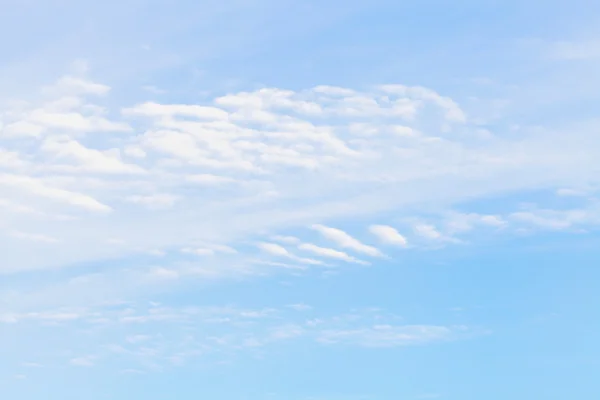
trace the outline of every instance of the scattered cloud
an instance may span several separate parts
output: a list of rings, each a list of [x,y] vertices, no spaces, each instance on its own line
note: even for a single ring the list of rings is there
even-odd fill
[[[399,233],[395,228],[385,225],[373,225],[369,227],[369,231],[373,234],[378,237],[378,239],[384,243],[396,245],[401,246],[406,246],[407,242],[406,238]]]
[[[272,240],[286,244],[292,245],[297,244],[298,244],[302,241],[299,238],[291,236],[285,236],[277,235],[273,237],[272,236]]]
[[[569,188],[561,188],[556,191],[557,196],[572,197],[578,197],[587,195],[586,191]]]
[[[209,357],[215,361],[227,354],[250,352],[258,348],[267,350],[270,345],[299,341],[316,345],[386,348],[418,345],[461,339],[471,330],[463,326],[409,325],[399,324],[399,316],[385,315],[379,310],[353,310],[350,314],[329,315],[300,303],[280,308],[249,308],[200,306],[181,306],[173,307],[156,303],[146,306],[134,302],[120,305],[99,305],[78,310],[78,318],[63,318],[63,324],[53,328],[63,332],[76,328],[87,333],[76,346],[86,345],[90,354],[69,358],[69,364],[78,367],[93,367],[101,361],[118,362],[121,370],[134,370],[142,372],[150,372],[156,368],[178,367],[197,357]],[[66,340],[59,348],[47,348],[40,350],[39,355],[52,364],[61,362],[63,355],[74,351]],[[29,312],[30,320],[19,319],[20,323],[37,324],[45,322],[45,316],[66,314],[71,311],[64,309]],[[28,368],[40,367],[35,363],[27,363]]]
[[[382,256],[382,253],[376,248],[362,243],[345,232],[339,229],[317,224],[312,227],[313,229],[317,231],[326,238],[334,242],[341,247],[350,249],[360,253],[372,256]]]
[[[55,168],[70,169],[74,171],[82,171],[96,173],[123,174],[137,174],[145,172],[141,167],[131,164],[126,164],[110,153],[88,148],[75,140],[61,137],[53,137],[45,140],[41,146],[41,151],[52,154],[58,159],[63,159],[70,160],[74,163],[70,165],[59,165]]]
[[[258,247],[265,252],[275,256],[287,258],[302,263],[317,265],[321,265],[324,263],[317,260],[306,258],[299,257],[291,253],[286,249],[284,247],[274,243],[267,243],[263,242],[258,244]]]
[[[90,263],[100,260],[129,260],[141,256],[143,265],[121,267],[55,284],[36,296],[0,291],[14,309],[0,309],[0,322],[8,329],[39,324],[67,330],[84,329],[90,334],[85,353],[96,355],[71,357],[70,365],[88,367],[117,354],[130,362],[120,370],[145,372],[159,366],[179,366],[200,355],[218,358],[223,353],[265,350],[270,344],[303,341],[322,345],[389,348],[460,339],[470,328],[451,325],[408,324],[398,319],[364,314],[331,316],[300,303],[269,310],[162,306],[98,308],[97,301],[108,298],[129,298],[179,287],[192,282],[283,274],[287,276],[331,273],[338,262],[370,266],[370,257],[380,259],[415,247],[457,243],[486,231],[510,234],[524,228],[553,230],[580,229],[600,223],[593,189],[598,176],[583,168],[599,158],[600,147],[586,139],[596,126],[575,130],[566,140],[563,131],[523,129],[517,137],[490,131],[482,137],[480,125],[455,100],[426,88],[400,85],[376,85],[366,89],[320,86],[295,91],[278,88],[239,91],[186,104],[139,100],[127,105],[109,101],[111,88],[85,78],[68,76],[43,89],[42,100],[11,104],[2,110],[0,165],[2,233],[19,240],[0,242],[0,252],[8,259],[6,273]],[[538,207],[520,208],[518,192],[534,187],[587,204],[568,210]],[[480,213],[452,210],[469,208],[467,202],[514,193],[513,206]],[[81,307],[35,312],[49,300]],[[389,245],[385,255],[367,240]],[[343,220],[344,230],[329,225]],[[102,344],[93,336],[103,329]],[[162,335],[155,333],[166,325]]]
[[[484,215],[473,213],[448,212],[444,219],[445,230],[447,233],[452,235],[462,233],[466,233],[478,228],[484,227],[497,229],[505,227],[507,223],[501,216],[495,215]]]
[[[320,247],[313,244],[307,243],[303,243],[298,246],[299,250],[303,250],[314,254],[323,257],[331,258],[347,262],[355,263],[359,264],[368,265],[369,263],[356,258],[347,254],[347,253],[337,250],[329,248]]]
[[[600,220],[600,121],[597,117],[599,43],[592,4],[579,16],[576,6],[550,2],[522,7],[502,2],[450,4],[435,22],[450,28],[460,22],[454,16],[477,16],[477,23],[432,33],[430,13],[417,2],[408,8],[401,2],[275,2],[271,0],[220,2],[70,2],[59,18],[43,18],[56,13],[54,2],[7,1],[0,17],[0,31],[8,44],[0,70],[0,316],[2,381],[7,397],[26,398],[49,382],[59,398],[76,396],[80,388],[59,384],[80,377],[94,381],[134,381],[132,397],[140,398],[158,382],[152,374],[178,369],[188,377],[208,369],[225,378],[249,367],[258,379],[230,392],[249,390],[258,398],[305,400],[373,400],[379,398],[443,398],[449,394],[435,383],[449,380],[447,368],[433,368],[420,386],[421,367],[410,370],[412,387],[360,389],[360,368],[344,372],[344,362],[356,356],[394,362],[396,356],[432,361],[468,344],[447,345],[486,332],[479,324],[515,329],[528,315],[510,315],[520,304],[543,305],[552,288],[578,283],[558,272],[547,276],[539,287],[510,287],[511,279],[495,279],[486,260],[518,249],[514,267],[525,281],[535,278],[538,249],[585,251],[595,250]],[[322,388],[295,391],[289,383],[314,355],[325,362],[315,368],[340,369]],[[589,285],[556,306],[579,311],[565,322],[583,327],[592,305],[583,305]],[[263,358],[292,359],[274,389],[262,390],[274,375]],[[542,258],[555,264],[562,260],[570,274],[594,272],[545,253]],[[386,371],[371,371],[363,380],[389,381]],[[434,290],[446,273],[453,278],[450,290]],[[482,269],[452,268],[458,257]],[[511,304],[496,307],[502,291],[510,292]],[[75,52],[89,56],[62,69]],[[473,50],[484,41],[483,55],[473,62]],[[533,346],[524,357],[534,360],[541,346]],[[484,356],[492,341],[476,343]],[[498,60],[510,60],[510,69],[499,65]],[[204,389],[214,393],[218,380]],[[523,36],[539,35],[525,44]]]
[[[226,245],[216,244],[203,243],[200,247],[189,247],[182,249],[183,254],[184,253],[192,254],[200,256],[204,256],[220,254],[237,254],[238,252],[237,250],[231,247]]]
[[[42,197],[65,203],[92,211],[101,212],[107,212],[112,210],[110,207],[102,203],[91,197],[84,194],[55,187],[52,186],[39,179],[27,176],[10,174],[4,174],[0,173],[0,185],[6,186]]]
[[[413,228],[416,234],[427,239],[434,240],[438,240],[443,239],[443,235],[437,230],[435,226],[427,224],[418,224]]]
[[[294,91],[270,86],[252,91],[237,91],[191,103],[164,103],[142,100],[128,104],[108,103],[113,89],[90,79],[86,68],[75,68],[73,73],[44,88],[40,99],[11,102],[3,109],[0,135],[9,138],[0,150],[0,186],[3,190],[0,212],[20,209],[9,221],[5,232],[49,232],[35,227],[34,216],[74,215],[50,235],[78,248],[77,253],[46,247],[47,256],[34,262],[15,249],[0,247],[3,254],[11,254],[11,271],[90,262],[107,257],[128,257],[135,253],[167,248],[194,249],[197,255],[226,254],[194,242],[216,242],[232,247],[240,240],[272,241],[287,250],[315,239],[301,238],[298,230],[307,224],[335,246],[304,245],[300,250],[347,262],[359,262],[353,254],[382,258],[381,250],[354,237],[359,231],[348,232],[326,225],[332,221],[389,212],[401,213],[394,220],[424,221],[411,231],[418,238],[451,244],[458,237],[486,227],[508,229],[509,222],[527,223],[520,211],[483,214],[449,212],[429,221],[420,214],[419,204],[435,204],[446,210],[465,201],[535,187],[557,190],[567,187],[586,172],[575,167],[597,159],[600,148],[589,142],[586,129],[575,130],[567,142],[560,131],[521,130],[519,137],[491,134],[483,140],[477,132],[481,129],[457,101],[427,88],[394,84],[375,85],[363,90],[346,87],[320,86]],[[381,243],[418,246],[409,233],[410,227],[401,235],[382,224],[369,230]],[[126,233],[129,244],[117,247],[106,242],[106,237],[120,237]],[[257,232],[268,232],[268,237],[255,238]],[[592,175],[586,187],[594,187]],[[132,205],[142,206],[133,214]]]
[[[445,326],[406,326],[376,325],[368,328],[356,329],[324,330],[319,334],[319,341],[328,344],[338,344],[357,345],[367,347],[392,347],[405,346],[428,343],[427,342],[448,340],[454,333],[453,329]]]
[[[553,210],[535,209],[533,210],[516,212],[511,214],[511,218],[516,221],[530,225],[539,228],[553,230],[564,230],[587,225],[591,223],[594,224],[600,222],[600,215],[597,211],[582,209],[560,210]]]
[[[279,245],[272,243],[259,243],[259,247],[264,251],[270,254],[277,256],[288,257],[292,257],[291,253],[290,253],[283,247]]]

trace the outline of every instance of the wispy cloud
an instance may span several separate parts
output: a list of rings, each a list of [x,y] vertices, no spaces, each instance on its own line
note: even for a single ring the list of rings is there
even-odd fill
[[[143,249],[196,248],[198,253],[210,254],[216,250],[194,245],[194,241],[217,242],[230,246],[239,238],[250,239],[248,232],[271,231],[272,242],[294,247],[307,240],[282,239],[281,231],[297,230],[310,221],[315,231],[348,256],[327,251],[323,257],[350,260],[353,253],[380,258],[383,252],[338,228],[325,225],[330,220],[412,207],[414,215],[402,215],[419,221],[419,203],[450,204],[495,193],[520,190],[532,185],[565,188],[578,173],[569,160],[597,160],[598,147],[587,144],[583,130],[570,137],[568,147],[559,133],[524,132],[517,138],[489,137],[478,141],[470,134],[479,129],[455,100],[427,88],[398,85],[376,85],[365,91],[347,87],[320,86],[296,91],[273,87],[250,91],[238,91],[206,99],[202,104],[148,101],[120,104],[108,110],[97,99],[107,100],[114,90],[90,79],[83,68],[44,88],[45,98],[7,109],[5,127],[13,138],[1,156],[11,168],[0,174],[0,182],[12,204],[53,215],[77,214],[73,221],[61,224],[52,236],[60,237],[65,246],[77,246],[78,252],[67,252],[57,246],[35,265],[14,249],[5,249],[11,256],[11,270],[69,264],[117,256],[125,257]],[[427,240],[447,239],[483,226],[499,227],[506,222],[497,214],[463,217],[458,214],[422,224],[413,233]],[[409,233],[397,234],[382,225],[370,230],[381,243],[403,245],[403,239],[411,241]],[[33,223],[28,213],[18,213],[7,228],[13,231],[23,231]],[[120,237],[127,234],[129,245],[117,247],[106,242],[105,237]],[[113,214],[105,219],[79,213],[78,209]],[[34,133],[23,136],[10,131],[17,123]],[[448,133],[443,139],[436,132],[458,126],[463,134]],[[76,129],[63,129],[65,114]],[[552,171],[562,179],[546,182]],[[25,142],[31,151],[24,157],[21,151]],[[107,135],[89,136],[100,128]],[[161,226],[149,235],[149,226]]]
[[[372,256],[382,256],[381,252],[376,248],[362,243],[345,232],[339,229],[317,224],[312,227],[326,238],[334,242],[341,247],[350,249],[360,253],[366,254]]]
[[[320,333],[318,340],[324,343],[331,344],[343,344],[358,345],[368,347],[392,347],[413,345],[449,339],[454,333],[453,329],[443,326],[404,326],[376,325],[368,328],[358,329],[325,330]]]
[[[83,387],[59,384],[85,378],[86,382],[131,381],[129,397],[152,398],[156,391],[189,393],[185,379],[168,380],[167,387],[149,375],[180,367],[182,377],[209,372],[232,382],[239,371],[253,369],[244,385],[218,388],[220,380],[207,379],[202,390],[229,398],[249,397],[294,400],[373,400],[381,398],[437,398],[450,392],[440,383],[465,380],[461,368],[402,368],[417,360],[443,366],[446,343],[487,332],[482,325],[514,330],[541,303],[547,293],[571,293],[577,283],[577,296],[562,297],[560,307],[580,311],[564,322],[573,327],[597,310],[585,302],[597,279],[589,265],[600,225],[600,148],[597,98],[600,88],[597,6],[543,2],[437,2],[433,20],[428,2],[259,0],[189,1],[70,1],[64,2],[7,0],[0,11],[0,88],[0,352],[5,373],[1,389],[11,398],[86,396]],[[538,254],[530,248],[552,248],[542,256],[552,272],[539,284],[513,288],[511,279],[493,279],[504,266],[496,254],[504,254],[525,283],[537,277]],[[479,341],[474,353],[466,340],[453,349],[476,357],[503,341]],[[315,376],[334,370],[318,388],[294,386],[296,381],[316,381],[305,375],[309,365]],[[364,393],[363,381],[392,382],[400,372],[414,385],[373,385]],[[366,357],[398,367],[384,370],[359,369]],[[486,396],[485,379],[469,376],[473,392]],[[566,246],[588,247],[576,260],[559,250]],[[520,358],[539,359],[540,346],[530,346]],[[458,255],[462,264],[488,266],[473,274],[473,268],[454,268]],[[550,344],[561,334],[540,325]],[[550,393],[566,379],[548,379]],[[513,301],[498,307],[505,291]],[[273,375],[273,360],[284,369]]]
[[[97,211],[104,212],[111,211],[110,207],[102,203],[87,195],[51,186],[39,179],[22,175],[8,174],[0,174],[0,185],[6,186],[42,197],[66,203],[92,211]]]
[[[310,243],[303,243],[298,246],[299,249],[324,257],[336,259],[348,262],[368,265],[368,263],[351,256],[344,252],[337,250],[329,248],[320,247]]]
[[[318,345],[336,345],[384,348],[418,345],[442,341],[461,339],[470,329],[460,326],[412,325],[399,324],[399,318],[393,315],[385,316],[375,310],[355,310],[350,314],[328,315],[316,309],[300,304],[277,308],[250,309],[227,306],[215,307],[182,306],[172,307],[165,305],[142,306],[135,304],[125,304],[121,306],[97,306],[79,310],[77,319],[66,318],[54,329],[71,330],[74,326],[87,332],[84,342],[90,352],[86,355],[72,357],[67,361],[73,366],[90,368],[105,362],[119,363],[120,369],[135,369],[141,371],[151,371],[154,365],[162,368],[177,367],[188,360],[202,356],[217,357],[224,352],[247,352],[257,348],[267,349],[271,345],[278,343],[290,343],[300,340]],[[68,341],[62,341],[59,349],[47,349],[39,355],[52,363],[59,363],[63,354],[72,352],[73,348]],[[67,310],[58,309],[27,313],[29,324],[43,324],[47,317],[66,314]],[[28,363],[27,367],[38,367],[38,364]],[[26,322],[19,317],[19,322]]]
[[[418,224],[413,228],[416,234],[427,239],[434,240],[439,240],[443,239],[443,235],[437,230],[435,226],[428,224]]]
[[[379,238],[379,240],[385,243],[390,244],[402,246],[406,246],[407,242],[406,238],[399,233],[395,228],[389,226],[383,225],[373,225],[369,227],[370,232]]]
[[[257,245],[264,251],[272,255],[280,257],[288,258],[295,261],[302,263],[317,265],[321,265],[324,263],[317,260],[306,258],[299,257],[291,253],[285,248],[277,244],[273,243],[268,243],[264,242]]]

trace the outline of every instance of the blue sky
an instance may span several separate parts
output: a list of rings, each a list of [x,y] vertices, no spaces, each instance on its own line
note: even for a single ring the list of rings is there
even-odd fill
[[[0,391],[7,399],[53,399],[376,400],[416,399],[473,400],[599,398],[600,386],[594,372],[600,367],[599,239],[600,145],[598,110],[600,103],[600,5],[582,1],[368,1],[138,1],[3,1],[0,5],[0,313]]]

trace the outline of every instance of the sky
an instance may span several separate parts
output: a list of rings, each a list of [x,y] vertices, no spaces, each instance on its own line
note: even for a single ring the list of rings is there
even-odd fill
[[[600,301],[600,117],[600,3],[580,0],[559,1],[223,0],[0,0],[0,391],[6,399],[91,400],[413,400],[600,399]]]

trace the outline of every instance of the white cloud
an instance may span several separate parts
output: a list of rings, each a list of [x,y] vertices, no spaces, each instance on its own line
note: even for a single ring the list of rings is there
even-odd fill
[[[141,159],[146,157],[146,152],[142,149],[138,147],[130,146],[126,147],[125,146],[124,153],[126,155],[135,158]]]
[[[21,213],[37,215],[44,214],[31,207],[26,205],[18,204],[12,201],[5,199],[0,198],[0,207],[11,211],[15,213]]]
[[[215,252],[213,249],[205,248],[184,248],[186,249],[182,249],[182,252],[196,255],[201,256],[215,255]]]
[[[534,209],[527,211],[521,211],[512,213],[510,217],[515,221],[539,228],[553,230],[561,230],[570,229],[583,226],[590,224],[596,224],[600,223],[600,211],[596,208],[589,208],[587,209],[549,210],[550,209]]]
[[[382,310],[353,310],[350,314],[324,315],[322,310],[314,309],[301,304],[277,308],[240,308],[228,306],[170,306],[166,304],[128,302],[92,306],[79,313],[79,319],[68,318],[64,310],[32,311],[27,313],[34,328],[47,322],[47,317],[64,315],[60,324],[53,327],[59,336],[76,328],[85,330],[86,335],[80,335],[77,344],[70,340],[54,341],[51,349],[45,342],[33,345],[36,354],[44,359],[47,368],[64,362],[64,355],[85,350],[86,355],[70,358],[69,364],[79,367],[93,367],[101,360],[111,364],[118,361],[120,368],[147,370],[158,367],[165,369],[198,357],[218,361],[224,353],[228,355],[250,351],[259,347],[265,351],[275,344],[279,346],[302,339],[307,345],[336,345],[385,348],[416,345],[464,338],[469,329],[461,326],[421,325],[398,325],[399,317],[386,313]],[[19,326],[7,325],[2,328],[10,333]]]
[[[42,133],[46,131],[45,127],[35,123],[23,120],[11,123],[2,128],[0,126],[0,131],[2,134],[2,136],[11,137],[27,136],[38,137],[42,135]]]
[[[342,19],[373,13],[383,2],[347,2],[310,7],[300,1],[273,5],[262,2],[209,3],[171,2],[102,2],[78,3],[59,19],[32,18],[27,24],[13,18],[28,8],[10,0],[2,31],[10,44],[0,76],[0,232],[0,320],[2,364],[14,367],[3,382],[18,389],[26,386],[9,380],[25,372],[32,383],[58,373],[85,375],[90,371],[68,371],[64,364],[102,365],[93,375],[161,371],[197,359],[192,369],[218,363],[246,361],[290,352],[331,350],[319,346],[368,347],[382,354],[393,347],[442,342],[462,336],[463,328],[443,325],[459,317],[477,325],[477,313],[428,310],[435,315],[393,317],[382,311],[369,316],[352,308],[349,315],[336,315],[338,306],[353,308],[370,299],[334,293],[339,299],[319,310],[320,297],[308,287],[317,279],[320,290],[335,287],[336,273],[356,282],[370,274],[389,278],[375,264],[396,244],[405,262],[421,257],[419,247],[450,243],[452,238],[486,242],[522,230],[597,230],[600,225],[596,196],[600,183],[600,139],[590,100],[598,93],[593,61],[599,60],[595,38],[556,45],[554,57],[574,61],[537,65],[531,54],[497,54],[498,48],[462,72],[451,70],[470,61],[456,56],[441,69],[435,62],[439,52],[389,53],[391,42],[337,48],[339,64],[347,70],[329,82],[352,85],[304,87],[295,73],[308,70],[316,82],[335,74],[334,56],[325,50],[326,59],[286,69],[283,61],[269,66],[270,75],[252,63],[285,44],[302,42]],[[90,55],[98,65],[94,80],[84,64],[52,85],[36,90],[75,51]],[[409,81],[423,74],[441,90],[397,84],[370,85],[364,80],[393,77],[398,70],[409,70]],[[486,77],[486,62],[500,58],[522,63],[509,71],[493,66],[495,82],[475,86],[464,72]],[[313,225],[340,228],[328,240],[305,228]],[[18,370],[21,360],[43,361],[45,370]],[[350,268],[312,268],[305,256]],[[53,9],[51,2],[29,4],[39,18]],[[204,306],[214,300],[258,309]],[[430,381],[412,394],[437,393]],[[391,63],[364,67],[369,55]],[[255,245],[260,242],[280,246],[261,253]],[[454,50],[465,51],[449,37],[442,41]],[[276,309],[267,313],[260,307],[271,298]],[[221,66],[232,60],[248,60],[250,65]],[[517,81],[528,71],[541,72],[524,82]],[[200,76],[190,63],[211,68]],[[350,394],[350,398],[377,397],[377,393]],[[252,75],[264,78],[266,88],[249,79]],[[562,232],[555,242],[574,244]],[[288,304],[310,300],[316,308]],[[227,80],[230,71],[242,72],[238,80]],[[57,33],[46,37],[31,34],[33,30]],[[585,192],[577,198],[560,187]],[[35,23],[53,20],[54,30]],[[223,291],[220,286],[228,278],[235,283]],[[374,270],[345,262],[366,264],[373,261]],[[318,17],[306,24],[305,11]],[[256,42],[269,50],[257,55]],[[247,279],[252,287],[238,290]],[[537,206],[519,206],[536,200]],[[227,29],[217,22],[227,19]]]
[[[435,226],[428,224],[418,224],[413,228],[416,234],[427,239],[434,240],[438,240],[443,239],[443,235],[437,230]]]
[[[556,191],[557,196],[574,197],[578,197],[587,195],[586,191],[569,188],[561,188]]]
[[[168,281],[175,280],[179,279],[181,275],[178,271],[171,269],[160,267],[155,267],[148,273],[147,277],[151,280],[164,281]]]
[[[474,213],[470,213],[448,212],[445,217],[445,231],[449,234],[455,234],[469,232],[476,228],[481,227],[502,228],[506,226],[507,222],[501,217],[497,215],[485,215]]]
[[[346,248],[362,253],[372,256],[382,256],[381,252],[373,246],[366,245],[339,229],[333,228],[318,224],[312,226],[312,228],[328,239],[334,242],[340,246]]]
[[[22,159],[21,155],[17,152],[4,150],[0,148],[0,168],[16,169],[24,166],[28,164]]]
[[[345,88],[326,85],[319,85],[321,86],[314,87],[313,90],[316,93],[325,94],[334,97],[338,96],[341,97],[347,97],[355,95],[355,91],[350,89]]]
[[[131,164],[127,164],[123,162],[109,153],[87,148],[78,142],[67,138],[52,137],[45,140],[41,146],[41,150],[55,155],[57,158],[71,160],[76,164],[72,166],[77,170],[81,170],[90,172],[105,173],[137,174],[145,172],[142,168],[136,165]]]
[[[238,252],[237,250],[229,246],[220,244],[205,244],[207,247],[217,252],[219,252],[231,254],[237,254]]]
[[[287,244],[292,244],[290,245],[298,244],[300,243],[300,239],[296,238],[298,237],[288,236],[277,235],[273,237],[272,236],[272,240]]]
[[[373,225],[369,227],[370,232],[379,238],[382,242],[402,246],[406,246],[407,242],[406,238],[399,233],[395,228],[389,226],[383,225]]]
[[[61,246],[43,246],[45,256],[34,260],[19,249],[0,246],[0,251],[10,257],[11,271],[66,265],[159,250],[188,248],[204,254],[212,253],[211,262],[221,263],[226,254],[204,245],[209,242],[232,246],[249,241],[267,241],[295,247],[311,238],[301,240],[276,238],[281,232],[292,232],[308,224],[317,226],[320,233],[343,250],[320,248],[321,257],[357,262],[349,253],[382,257],[381,251],[343,231],[326,226],[334,221],[368,218],[379,213],[394,213],[394,220],[428,221],[413,232],[429,240],[450,243],[455,235],[464,235],[484,227],[510,232],[513,224],[535,226],[527,218],[503,209],[501,214],[450,213],[443,211],[461,203],[532,188],[555,190],[571,186],[593,188],[599,183],[593,166],[600,157],[600,147],[591,139],[598,126],[592,125],[558,130],[521,128],[518,136],[493,132],[488,138],[475,140],[480,128],[454,100],[426,88],[397,85],[374,86],[367,90],[324,86],[295,91],[276,88],[234,92],[195,103],[162,104],[141,99],[122,105],[107,86],[88,81],[82,68],[77,74],[50,86],[41,97],[8,103],[1,111],[3,138],[18,123],[30,136],[13,136],[2,144],[0,186],[3,191],[0,213],[11,214],[4,231],[49,232],[48,221],[69,215],[52,234],[77,251],[64,252]],[[240,249],[240,274],[246,274],[265,259],[252,260]],[[420,214],[425,205],[442,211],[430,221]],[[102,119],[123,128],[118,134],[97,131],[108,127]],[[114,246],[105,240],[111,237],[127,237],[127,245]],[[386,237],[399,245],[403,241],[389,230]],[[104,211],[104,215],[80,213],[76,210]],[[127,202],[145,206],[132,212]],[[209,267],[202,268],[202,273],[215,275]],[[574,219],[574,226],[586,225]]]
[[[317,246],[313,244],[307,243],[303,243],[297,247],[301,250],[307,251],[320,256],[325,257],[336,259],[348,262],[362,264],[366,265],[368,263],[351,256],[344,252],[333,249]]]
[[[66,94],[75,95],[87,94],[96,95],[106,95],[110,90],[109,86],[93,82],[80,77],[72,76],[64,76],[57,81],[56,84],[44,88],[44,92],[51,94],[66,95]]]
[[[129,132],[133,130],[127,123],[116,123],[99,116],[85,116],[76,112],[63,113],[55,112],[51,112],[41,109],[33,111],[29,117],[29,121],[35,125],[42,126],[48,129],[55,129],[88,132],[100,132],[104,131],[123,132]]]
[[[291,257],[292,255],[283,247],[279,245],[272,243],[259,243],[258,245],[260,249],[270,254],[277,256],[287,257]]]
[[[430,89],[422,87],[410,87],[394,84],[396,85],[383,85],[379,87],[385,92],[430,101],[434,103],[444,111],[446,120],[450,122],[459,123],[464,123],[467,119],[465,114],[458,104],[448,97],[442,96]]]
[[[228,120],[228,113],[218,108],[195,105],[175,104],[170,104],[166,105],[150,102],[149,102],[130,108],[125,108],[122,114],[134,116],[159,117],[166,117],[181,116],[194,117],[199,119],[212,120]]]
[[[499,216],[491,215],[485,215],[481,217],[480,221],[484,224],[485,224],[496,227],[501,227],[506,225],[506,221],[505,221],[501,218]]]
[[[83,194],[62,189],[50,186],[38,179],[27,176],[8,174],[0,174],[0,185],[10,186],[46,198],[63,202],[92,211],[108,212],[112,209],[108,206],[103,204],[91,197]]]
[[[196,255],[201,256],[205,256],[214,255],[219,253],[230,254],[238,254],[237,250],[229,246],[216,244],[209,244],[205,243],[200,247],[186,248],[182,249],[182,252]]]
[[[299,257],[291,253],[284,247],[274,243],[268,243],[264,242],[258,244],[258,247],[265,252],[278,257],[282,257],[290,259],[301,263],[317,265],[322,265],[323,263],[317,260],[306,258]]]
[[[412,325],[404,326],[382,325],[375,325],[369,328],[353,329],[339,329],[325,330],[319,334],[319,341],[328,344],[338,344],[357,345],[367,347],[393,347],[414,345],[437,341],[441,341],[450,339],[454,333],[451,328],[443,326]]]

